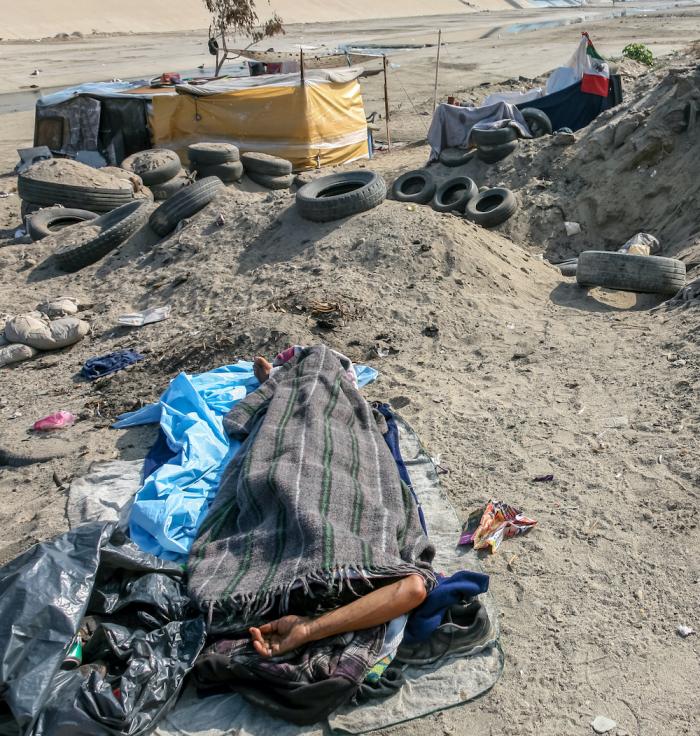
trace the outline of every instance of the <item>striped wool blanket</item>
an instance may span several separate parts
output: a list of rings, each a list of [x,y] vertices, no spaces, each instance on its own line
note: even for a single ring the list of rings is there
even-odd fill
[[[414,573],[422,574],[430,591],[435,581],[430,565],[434,552],[421,528],[415,502],[409,489],[403,485],[372,408],[347,378],[348,361],[321,344],[301,351],[231,411],[223,422],[228,433],[244,444],[226,469],[216,498],[194,544],[188,563],[190,593],[202,609],[230,626],[242,625],[273,612],[286,613],[292,592],[325,590],[324,595],[371,588],[379,579],[395,579]]]

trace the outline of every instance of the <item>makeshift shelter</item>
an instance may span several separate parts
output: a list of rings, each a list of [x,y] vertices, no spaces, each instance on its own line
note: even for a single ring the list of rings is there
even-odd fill
[[[175,95],[154,97],[150,123],[154,145],[183,150],[188,144],[203,140],[216,140],[234,143],[243,151],[264,152],[290,160],[297,170],[344,163],[369,156],[366,118],[358,79],[363,70],[358,67],[334,70],[309,70],[304,74],[297,73],[238,78],[225,78],[202,85],[177,85]]]

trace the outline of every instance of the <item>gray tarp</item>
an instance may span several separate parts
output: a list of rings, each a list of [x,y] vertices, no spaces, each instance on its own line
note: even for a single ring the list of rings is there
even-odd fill
[[[510,121],[513,126],[517,128],[521,136],[527,138],[532,137],[526,122],[518,108],[511,104],[504,102],[498,102],[491,105],[476,108],[470,107],[462,107],[443,103],[438,106],[434,114],[427,138],[431,148],[430,161],[436,160],[443,149],[455,147],[460,148],[469,148],[472,129],[476,124],[480,127],[496,127],[500,121]]]

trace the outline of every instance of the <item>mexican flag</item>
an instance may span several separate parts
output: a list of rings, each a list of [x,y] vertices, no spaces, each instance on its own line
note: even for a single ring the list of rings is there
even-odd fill
[[[583,68],[581,87],[581,92],[597,95],[604,97],[608,97],[610,72],[608,63],[599,55],[594,46],[587,33],[585,31],[582,35],[579,57]]]

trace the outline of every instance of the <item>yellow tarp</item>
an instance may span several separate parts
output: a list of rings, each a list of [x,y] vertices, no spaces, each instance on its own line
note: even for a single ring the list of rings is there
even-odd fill
[[[181,151],[190,143],[200,141],[229,141],[244,151],[264,152],[290,160],[296,171],[343,163],[368,156],[367,127],[360,86],[357,80],[339,83],[307,80],[305,84],[277,84],[259,86],[203,96],[180,94],[168,96],[154,96],[150,124],[154,144]]]

